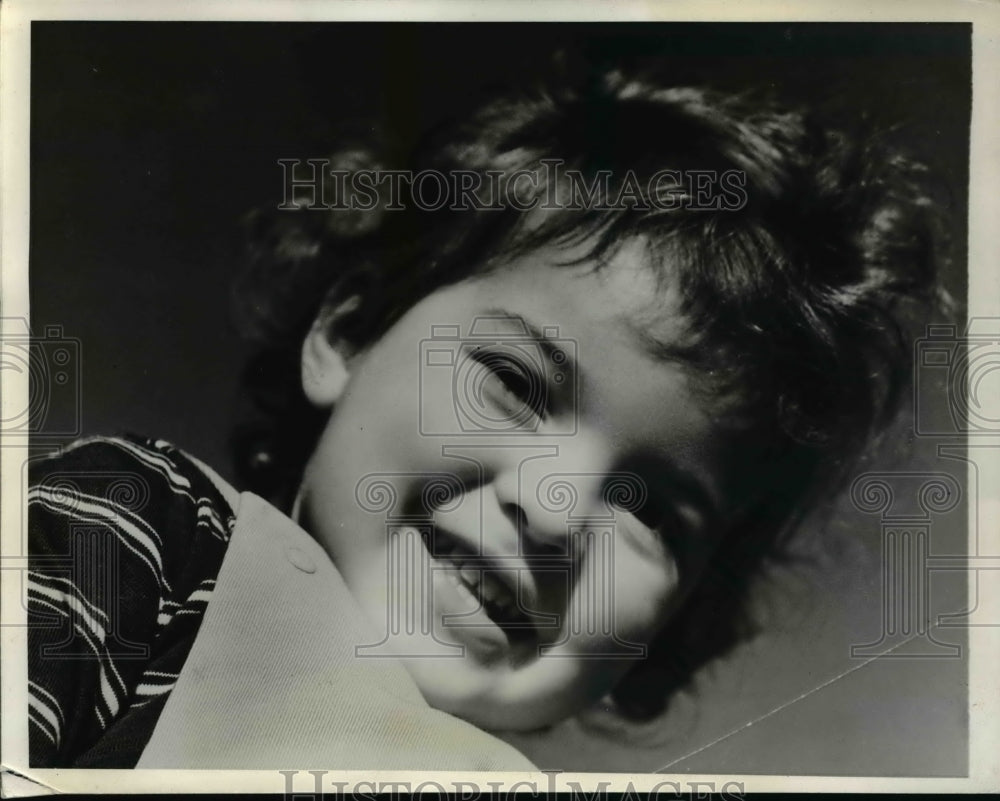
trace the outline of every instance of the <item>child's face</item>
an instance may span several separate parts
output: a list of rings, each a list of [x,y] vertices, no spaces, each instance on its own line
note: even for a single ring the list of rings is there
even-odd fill
[[[539,250],[494,271],[436,291],[412,307],[382,338],[349,362],[350,378],[307,466],[299,498],[298,518],[327,549],[365,612],[390,651],[401,658],[430,704],[488,728],[526,729],[551,723],[582,709],[609,692],[664,624],[708,559],[726,511],[722,488],[731,453],[678,366],[651,355],[652,338],[669,343],[680,331],[670,291],[659,291],[640,240],[623,247],[601,271],[554,265],[566,251]],[[625,512],[607,504],[604,492],[616,484],[648,493],[649,507]],[[456,492],[437,494],[427,487],[443,474],[457,477]],[[407,567],[429,573],[429,590],[403,583]],[[400,533],[400,570],[390,566],[389,530]],[[520,322],[553,338],[553,347],[539,346]],[[419,523],[434,531],[433,558],[425,551]],[[305,349],[327,347],[320,334]],[[535,377],[516,367],[518,353]],[[422,630],[421,603],[429,610]],[[397,518],[410,514],[411,529]],[[662,532],[649,527],[664,519]]]

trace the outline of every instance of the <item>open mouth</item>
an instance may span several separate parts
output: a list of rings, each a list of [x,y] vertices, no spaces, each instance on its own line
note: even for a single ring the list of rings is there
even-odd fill
[[[455,569],[447,571],[448,577],[477,601],[486,615],[507,637],[511,645],[533,642],[537,637],[536,625],[528,616],[528,612],[520,607],[518,596],[518,570],[524,567],[522,563],[509,569],[497,569],[496,562],[473,552],[464,542],[440,528],[436,528],[433,533],[427,532],[423,534],[424,544],[435,559]]]

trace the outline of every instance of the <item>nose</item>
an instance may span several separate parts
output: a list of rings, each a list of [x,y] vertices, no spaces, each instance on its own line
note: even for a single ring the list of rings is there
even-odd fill
[[[568,533],[572,525],[580,525],[599,516],[607,516],[607,505],[604,498],[604,490],[607,478],[614,466],[611,450],[602,438],[579,433],[559,443],[553,455],[514,460],[494,476],[494,487],[498,511],[517,534],[521,549],[529,554],[566,553]]]

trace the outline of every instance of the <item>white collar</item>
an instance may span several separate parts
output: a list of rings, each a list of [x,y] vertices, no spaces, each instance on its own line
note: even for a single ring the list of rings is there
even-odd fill
[[[532,771],[536,768],[514,748],[462,720],[429,707],[404,667],[393,659],[357,659],[355,645],[379,642],[328,555],[302,528],[257,495],[236,492],[206,468],[237,511],[237,522],[208,607],[185,665],[138,764],[138,768],[264,769],[303,766],[336,769]]]

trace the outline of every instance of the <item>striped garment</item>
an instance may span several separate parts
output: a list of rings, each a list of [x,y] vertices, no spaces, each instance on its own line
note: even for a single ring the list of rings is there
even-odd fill
[[[27,581],[29,634],[29,694],[30,764],[34,767],[133,767],[148,741],[192,645],[211,595],[235,521],[235,514],[208,477],[178,450],[164,442],[130,437],[84,439],[30,466],[28,498],[29,568]]]

